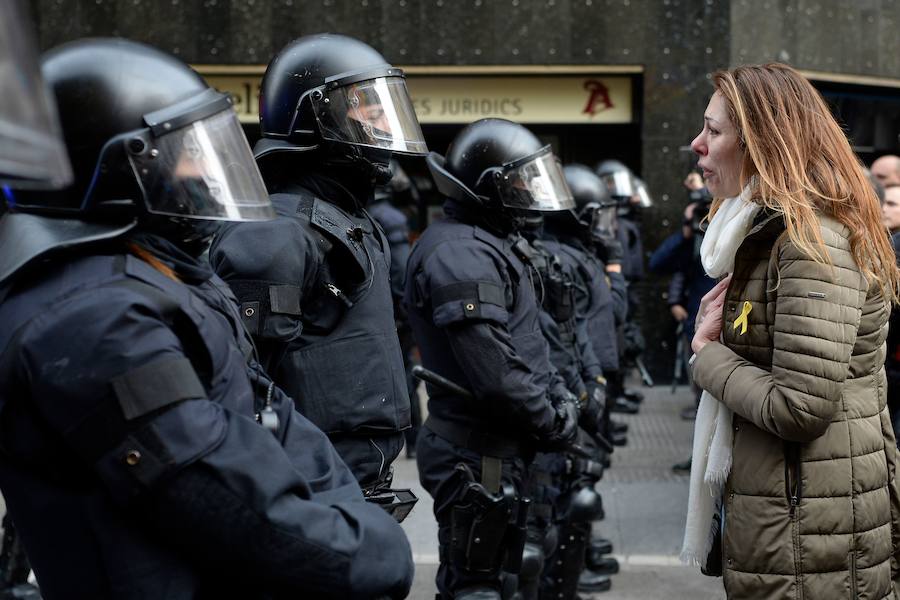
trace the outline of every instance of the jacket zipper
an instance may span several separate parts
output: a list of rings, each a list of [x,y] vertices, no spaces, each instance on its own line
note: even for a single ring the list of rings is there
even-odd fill
[[[803,593],[800,548],[800,537],[798,508],[802,499],[802,480],[800,450],[798,446],[785,441],[785,476],[786,494],[789,505],[789,513],[791,524],[795,572],[796,598],[802,600],[804,595]]]
[[[855,547],[851,548],[850,559],[850,573],[851,595],[851,599],[856,600],[858,597],[857,570],[857,561]]]

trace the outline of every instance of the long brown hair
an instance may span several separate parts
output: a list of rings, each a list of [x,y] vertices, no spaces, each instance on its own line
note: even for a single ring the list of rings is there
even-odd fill
[[[897,303],[900,290],[900,274],[876,194],[858,158],[853,152],[846,137],[819,93],[799,72],[784,64],[771,63],[738,67],[713,74],[714,87],[726,102],[731,122],[737,130],[744,153],[741,176],[742,186],[753,179],[753,198],[767,208],[783,215],[787,234],[794,245],[813,260],[825,264],[831,264],[820,233],[817,212],[830,216],[848,228],[851,252],[867,281],[877,281],[886,300]],[[717,199],[711,208],[710,218],[721,204],[722,199]]]

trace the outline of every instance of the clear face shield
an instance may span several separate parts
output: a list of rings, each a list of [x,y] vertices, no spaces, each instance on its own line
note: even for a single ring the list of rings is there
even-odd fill
[[[346,78],[328,82],[320,88],[311,91],[309,95],[323,138],[334,141],[413,155],[427,155],[427,147],[410,98],[402,70],[390,68],[386,70],[387,75],[363,79],[359,75],[349,78],[358,80],[350,81]]]
[[[72,174],[51,93],[42,81],[36,47],[31,32],[31,24],[26,17],[24,3],[13,0],[0,3],[0,184],[16,188],[29,188],[46,189],[63,187],[71,182]]]
[[[486,176],[493,174],[502,204],[509,208],[525,210],[547,212],[574,209],[575,202],[567,183],[562,167],[548,145],[534,154],[501,167],[499,171],[492,170]]]
[[[632,176],[628,171],[622,170],[602,175],[601,178],[607,186],[611,195],[615,197],[631,198],[637,193]]]
[[[199,219],[237,221],[258,221],[274,219],[275,214],[257,166],[237,118],[226,97],[212,90],[203,93],[205,104],[190,107],[187,112],[177,114],[174,107],[144,116],[149,128],[121,136],[133,171],[142,188],[149,213]]]
[[[634,199],[634,203],[641,208],[649,208],[653,206],[653,202],[646,185],[642,179],[635,179],[636,186]]]

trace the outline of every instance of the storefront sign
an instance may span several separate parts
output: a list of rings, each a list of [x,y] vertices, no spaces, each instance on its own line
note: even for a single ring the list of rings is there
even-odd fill
[[[587,124],[627,123],[632,121],[632,87],[630,77],[555,76],[502,76],[498,77],[412,76],[407,80],[420,123],[459,124],[489,117],[505,118],[523,123],[554,123]]]
[[[619,75],[611,76],[585,74],[573,75],[497,75],[475,76],[409,74],[407,81],[419,120],[422,124],[465,124],[481,118],[493,117],[504,118],[523,123],[546,123],[591,124],[628,123],[633,120],[632,77]],[[242,122],[251,123],[258,122],[258,104],[260,76],[257,72],[228,73],[219,68],[207,72],[201,67],[197,68],[210,85],[231,95],[236,110]]]

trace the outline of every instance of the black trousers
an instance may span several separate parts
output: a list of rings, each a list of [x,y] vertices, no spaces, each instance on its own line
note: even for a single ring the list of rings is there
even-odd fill
[[[431,431],[427,426],[422,426],[417,441],[417,462],[420,482],[434,500],[434,513],[439,527],[438,536],[440,563],[436,578],[437,588],[443,598],[453,598],[458,591],[475,586],[489,587],[501,591],[501,569],[490,572],[470,572],[461,565],[453,564],[449,558],[449,548],[451,533],[451,512],[466,482],[455,469],[457,464],[462,463],[468,466],[477,481],[481,478],[481,456],[473,451],[452,444]],[[529,456],[502,460],[501,484],[512,484],[518,494],[522,494]]]

